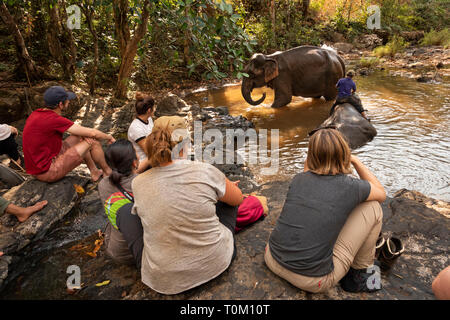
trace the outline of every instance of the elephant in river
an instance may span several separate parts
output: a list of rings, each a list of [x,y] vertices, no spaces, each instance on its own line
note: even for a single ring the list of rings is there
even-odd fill
[[[284,106],[290,103],[293,96],[297,96],[319,98],[323,96],[327,101],[335,99],[337,95],[336,84],[339,79],[344,77],[345,71],[344,60],[334,51],[314,46],[301,46],[282,52],[276,52],[269,55],[265,55],[260,53],[254,54],[244,69],[248,76],[242,80],[241,92],[245,100],[252,105],[257,105],[262,103],[266,97],[265,92],[261,98],[255,101],[251,98],[251,93],[254,88],[259,88],[265,86],[272,88],[275,93],[275,98],[271,107],[276,108]]]
[[[320,126],[309,133],[310,136],[316,131],[324,127],[334,127],[343,134],[352,150],[360,147],[371,141],[377,134],[377,129],[357,111],[354,106],[348,103],[347,103],[337,105],[333,112]]]

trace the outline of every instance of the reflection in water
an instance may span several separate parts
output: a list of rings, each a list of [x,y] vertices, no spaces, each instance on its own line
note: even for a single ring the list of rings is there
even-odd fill
[[[410,79],[389,76],[388,73],[379,72],[368,77],[356,77],[358,93],[374,124],[378,131],[378,136],[371,142],[354,152],[375,174],[385,186],[390,194],[402,188],[412,189],[442,200],[450,201],[450,131],[448,130],[450,118],[450,83],[447,79],[443,84],[423,84]],[[278,109],[269,108],[273,100],[273,91],[269,89],[255,89],[251,95],[256,101],[264,91],[268,94],[264,103],[258,106],[252,106],[246,103],[241,94],[239,86],[229,86],[222,89],[197,93],[187,99],[195,101],[202,106],[228,106],[231,115],[242,115],[253,121],[257,128],[280,129],[280,172],[292,175],[302,170],[308,143],[307,133],[326,119],[332,103],[323,100],[295,97],[289,106]]]

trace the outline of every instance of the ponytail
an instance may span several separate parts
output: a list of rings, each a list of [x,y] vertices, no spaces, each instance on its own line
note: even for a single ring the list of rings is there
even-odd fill
[[[177,144],[171,141],[171,133],[170,129],[166,128],[163,129],[155,128],[152,132],[146,139],[146,143],[145,145],[148,156],[149,162],[152,167],[157,167],[164,163],[171,162],[172,158],[172,149]]]
[[[114,185],[119,188],[121,181],[125,178],[131,175],[133,168],[133,161],[137,160],[136,152],[130,141],[121,139],[108,146],[105,152],[105,160],[112,170],[112,172],[109,178],[110,182]]]

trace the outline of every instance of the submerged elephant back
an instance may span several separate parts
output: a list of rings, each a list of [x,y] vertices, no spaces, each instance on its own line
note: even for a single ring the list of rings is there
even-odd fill
[[[377,131],[372,123],[363,118],[359,112],[349,103],[344,103],[336,107],[332,115],[323,122],[319,127],[334,126],[345,136],[350,147],[353,150],[358,148],[373,140],[373,138],[377,135]]]

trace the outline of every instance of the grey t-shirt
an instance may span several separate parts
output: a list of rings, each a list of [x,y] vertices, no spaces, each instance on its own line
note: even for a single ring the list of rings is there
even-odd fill
[[[370,185],[368,181],[354,178],[348,175],[319,175],[308,171],[296,175],[291,183],[283,209],[269,238],[269,245],[272,256],[282,266],[298,274],[311,277],[318,277],[326,275],[333,271],[333,249],[338,236],[345,223],[348,216],[355,207],[366,200],[370,192]]]
[[[202,284],[216,277],[228,268],[232,258],[234,241],[232,232],[220,222],[216,212],[216,202],[226,194],[226,180],[225,175],[211,164],[184,160],[180,160],[168,166],[162,167],[155,167],[137,176],[132,183],[132,187],[135,198],[135,204],[134,208],[141,219],[144,233],[144,247],[142,257],[141,277],[143,282],[154,290],[164,294],[176,294]]]

